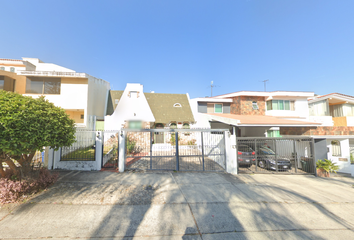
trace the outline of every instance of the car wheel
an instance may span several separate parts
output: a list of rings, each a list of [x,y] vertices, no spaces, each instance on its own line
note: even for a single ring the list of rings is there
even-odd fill
[[[265,168],[265,164],[264,161],[259,161],[258,166],[262,168]]]

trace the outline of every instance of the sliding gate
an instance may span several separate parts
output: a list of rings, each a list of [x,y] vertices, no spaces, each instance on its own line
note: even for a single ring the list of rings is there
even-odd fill
[[[225,171],[226,167],[225,144],[225,130],[215,129],[148,129],[138,130],[124,129],[125,141],[125,169],[130,170],[164,170],[187,171]]]
[[[237,150],[238,172],[241,173],[263,173],[272,174],[276,173],[289,174],[315,174],[316,169],[316,165],[314,149],[314,142],[313,138],[307,137],[280,137],[276,138],[260,137],[237,137]]]

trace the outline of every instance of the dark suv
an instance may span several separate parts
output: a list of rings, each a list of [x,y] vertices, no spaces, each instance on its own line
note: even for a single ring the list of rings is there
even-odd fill
[[[286,171],[291,169],[291,163],[289,159],[282,158],[277,156],[271,148],[264,146],[259,148],[258,149],[257,154],[258,166],[262,168],[274,170],[276,170],[278,165],[278,170],[281,171]]]
[[[250,147],[246,145],[238,145],[238,165],[241,167],[250,167],[253,163],[254,165],[255,159],[255,151]]]

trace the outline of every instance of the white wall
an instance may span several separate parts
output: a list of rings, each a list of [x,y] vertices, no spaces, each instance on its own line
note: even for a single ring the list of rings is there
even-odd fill
[[[143,85],[139,84],[130,84],[128,83],[116,108],[114,112],[111,116],[105,116],[105,130],[117,130],[121,129],[125,122],[126,121],[131,121],[131,120],[147,122],[155,122],[155,119],[143,92]],[[129,97],[129,93],[132,91],[139,92],[139,98]]]
[[[299,98],[295,100],[295,111],[285,110],[268,110],[266,111],[266,115],[273,116],[299,117],[306,118],[308,119],[309,115],[309,110],[307,98]],[[274,97],[273,100],[294,100],[294,99],[290,99],[278,97]]]
[[[341,138],[335,139],[330,138],[330,139],[325,140],[327,141],[327,147],[329,151],[327,154],[328,155],[328,159],[332,160],[333,162],[337,164],[340,168],[338,171],[339,172],[347,173],[351,173],[351,171],[350,166],[351,168],[350,159],[350,149],[349,140],[348,138],[344,138],[340,139]],[[332,152],[331,141],[334,140],[338,140],[340,141],[341,151],[341,156],[339,157],[332,156]],[[346,158],[347,160],[346,162],[342,161],[339,161],[339,158]]]
[[[320,123],[322,123],[322,126],[333,126],[334,124],[332,116],[309,116],[309,120],[313,122]]]
[[[354,117],[352,116],[347,116],[347,126],[354,126]]]
[[[87,114],[90,115],[97,116],[95,117],[99,120],[103,120],[104,119],[107,101],[107,97],[109,92],[110,86],[110,84],[104,80],[95,78],[89,75],[88,80],[88,87],[87,108]]]
[[[210,129],[211,127],[209,121],[209,119],[206,114],[200,113],[198,113],[198,99],[191,99],[190,102],[190,106],[195,120],[195,124],[192,124],[190,127],[194,129],[199,128],[205,128]]]

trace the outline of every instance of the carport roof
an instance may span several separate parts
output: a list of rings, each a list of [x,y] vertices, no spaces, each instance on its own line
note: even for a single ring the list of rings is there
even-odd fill
[[[214,120],[226,123],[231,125],[244,126],[320,126],[321,124],[313,122],[309,122],[297,120],[290,120],[277,117],[270,116],[256,115],[242,115],[228,114],[208,113],[209,117],[213,120]]]

